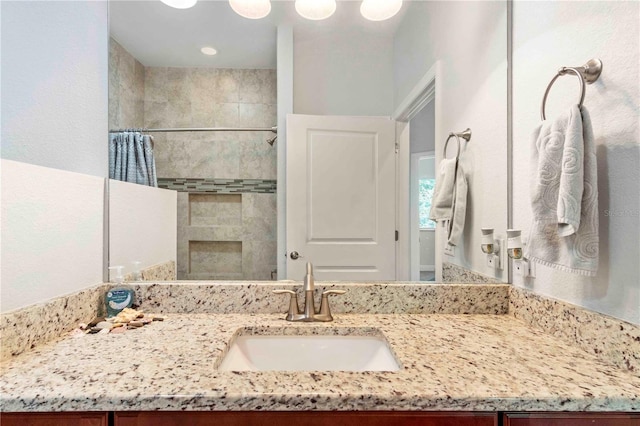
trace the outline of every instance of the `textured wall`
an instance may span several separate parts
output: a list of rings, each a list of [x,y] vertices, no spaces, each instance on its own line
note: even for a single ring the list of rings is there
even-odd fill
[[[506,1],[465,1],[453,2],[430,1],[409,3],[405,18],[395,34],[394,45],[394,103],[397,108],[411,90],[432,66],[439,60],[442,78],[436,84],[436,131],[435,140],[436,160],[440,161],[447,134],[452,131],[461,131],[468,127],[474,132],[470,143],[465,143],[461,160],[468,177],[469,187],[464,237],[462,242],[456,249],[455,257],[441,256],[439,250],[435,261],[449,262],[486,275],[494,276],[503,282],[507,281],[507,271],[496,271],[486,266],[486,258],[480,249],[480,227],[493,227],[504,236],[507,225],[507,21]],[[449,156],[454,156],[454,150],[450,150]]]
[[[276,268],[276,196],[271,193],[210,194],[180,192],[178,196],[178,217],[177,270],[179,279],[271,279],[271,271]],[[192,68],[164,68],[148,67],[145,74],[145,127],[271,127],[276,125],[276,70]],[[154,135],[158,177],[171,178],[243,179],[276,179],[276,147],[265,142],[273,134],[269,132],[204,132],[200,133],[167,133]]]
[[[109,50],[109,129],[139,128],[144,126],[144,103],[145,69],[143,65],[130,54],[114,39],[110,37]]]
[[[585,104],[591,115],[597,148],[600,231],[600,267],[596,278],[582,277],[538,266],[535,280],[514,276],[515,285],[531,289],[537,293],[559,299],[638,324],[640,320],[640,183],[640,131],[639,127],[640,77],[638,66],[640,59],[639,24],[640,4],[636,2],[533,2],[519,1],[514,3],[513,109],[514,139],[514,196],[513,205],[514,227],[522,229],[526,236],[531,224],[531,211],[528,179],[530,168],[529,160],[530,134],[539,121],[539,107],[546,87],[560,66],[579,66],[591,58],[600,58],[604,64],[602,77],[586,89]],[[578,101],[579,89],[576,77],[562,77],[554,85],[546,109],[548,119],[565,110]]]
[[[103,246],[103,214],[104,178],[7,160],[1,160],[1,215],[2,221],[1,268],[1,312],[5,312],[71,293],[102,282]]]
[[[87,2],[59,1],[1,1],[2,95],[1,104],[2,114],[2,158],[33,164],[97,176],[106,177],[108,173],[107,124],[107,99],[108,59],[107,55],[108,29],[106,1]]]

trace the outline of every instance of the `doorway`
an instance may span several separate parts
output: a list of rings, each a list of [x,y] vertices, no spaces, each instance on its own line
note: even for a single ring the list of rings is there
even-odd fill
[[[435,237],[436,223],[428,219],[429,215],[435,182],[435,114],[434,101],[432,98],[410,121],[410,205],[410,276],[412,281],[436,281]]]

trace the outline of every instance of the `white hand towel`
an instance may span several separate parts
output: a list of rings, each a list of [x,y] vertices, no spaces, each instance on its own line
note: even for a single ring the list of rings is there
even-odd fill
[[[452,210],[452,218],[449,222],[448,238],[448,242],[450,245],[457,246],[463,233],[466,215],[467,198],[468,184],[461,164],[458,164],[456,175],[455,188],[455,195]]]
[[[590,276],[594,276],[597,272],[599,252],[598,219],[598,196],[595,146],[590,117],[585,108],[574,105],[569,112],[551,121],[544,121],[535,130],[532,137],[531,178],[531,188],[533,219],[526,256],[530,259],[547,266],[573,273]]]
[[[452,218],[452,209],[454,201],[457,163],[457,159],[443,159],[440,163],[439,171],[436,177],[436,181],[429,218],[435,222],[449,220]]]
[[[447,242],[451,245],[458,245],[463,232],[466,214],[467,194],[468,187],[462,166],[457,159],[443,159],[440,165],[440,169],[436,181],[430,214],[430,219],[439,222],[444,222],[447,227]]]

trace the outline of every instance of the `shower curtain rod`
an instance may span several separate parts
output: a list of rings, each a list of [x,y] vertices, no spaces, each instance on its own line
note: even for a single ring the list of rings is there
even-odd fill
[[[210,132],[223,131],[227,132],[234,131],[269,131],[273,133],[277,134],[277,127],[273,127],[255,128],[231,128],[227,127],[213,128],[168,128],[148,129],[144,128],[138,129],[126,129],[110,130],[109,133],[115,133],[135,131],[146,132],[150,133],[157,132]]]

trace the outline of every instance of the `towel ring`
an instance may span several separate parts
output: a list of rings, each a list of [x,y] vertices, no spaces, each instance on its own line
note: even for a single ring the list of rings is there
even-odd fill
[[[445,143],[443,150],[443,158],[447,159],[446,158],[446,152],[449,141],[452,137],[455,137],[457,142],[457,150],[455,158],[457,159],[459,156],[461,147],[460,146],[460,138],[464,139],[468,142],[471,138],[471,130],[468,128],[462,132],[455,133],[453,132],[450,133]]]
[[[552,79],[548,85],[544,94],[541,107],[541,119],[546,121],[545,110],[546,101],[552,86],[559,77],[567,74],[572,73],[578,77],[580,84],[581,92],[579,104],[579,107],[582,107],[584,101],[586,88],[585,84],[591,84],[598,79],[602,71],[602,62],[598,59],[591,59],[583,67],[563,67],[559,69],[557,73]]]
[[[457,151],[455,157],[457,159],[460,153],[460,138],[454,133],[450,133],[445,143],[445,145],[443,151],[443,158],[446,159],[446,152],[449,141],[452,137],[455,137],[457,142]]]

